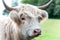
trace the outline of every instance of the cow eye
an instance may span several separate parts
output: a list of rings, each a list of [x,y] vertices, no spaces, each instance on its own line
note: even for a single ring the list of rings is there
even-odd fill
[[[25,20],[25,18],[20,18],[23,20]]]
[[[21,20],[25,20],[25,15],[24,17],[23,12],[20,16]]]
[[[43,19],[41,17],[38,17],[38,22],[39,22]]]
[[[43,19],[40,17],[38,17],[38,19]]]

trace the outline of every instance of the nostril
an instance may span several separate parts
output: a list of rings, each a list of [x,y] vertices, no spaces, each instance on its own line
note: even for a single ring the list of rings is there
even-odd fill
[[[41,34],[41,30],[39,29],[35,29],[34,32],[34,34]]]
[[[36,29],[35,31],[34,29],[34,33],[37,33]]]
[[[35,29],[33,32],[33,36],[37,36],[41,35],[41,30],[39,29]]]

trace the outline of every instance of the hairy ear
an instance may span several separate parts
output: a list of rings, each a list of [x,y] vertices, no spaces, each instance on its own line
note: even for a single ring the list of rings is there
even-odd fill
[[[18,24],[20,24],[20,21],[18,15],[18,11],[17,13],[14,9],[13,11],[11,11],[9,15],[12,20]]]
[[[40,18],[38,18],[38,20],[40,23],[46,21],[44,20],[48,19],[48,13],[44,10],[42,10],[39,12]]]

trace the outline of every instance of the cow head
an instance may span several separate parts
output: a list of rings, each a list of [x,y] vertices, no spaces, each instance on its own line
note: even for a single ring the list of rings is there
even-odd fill
[[[37,18],[40,18],[36,16],[29,11],[24,11],[26,10],[17,12],[14,10],[12,10],[9,15],[12,20],[18,25],[18,27],[21,31],[19,32],[23,35],[24,39],[26,37],[32,38],[30,37],[35,37],[41,34],[41,26],[39,20],[38,22],[39,19]]]
[[[19,29],[21,30],[21,34],[22,34],[24,38],[33,38],[39,35],[40,33],[41,35],[41,27],[40,22],[45,19],[48,18],[48,14],[45,10],[41,10],[44,9],[49,6],[49,5],[52,1],[52,0],[45,5],[37,7],[32,5],[26,4],[21,5],[17,7],[12,8],[6,5],[4,1],[4,0],[3,1],[3,3],[5,7],[9,12],[10,10],[10,14],[9,15],[12,20],[17,24]]]

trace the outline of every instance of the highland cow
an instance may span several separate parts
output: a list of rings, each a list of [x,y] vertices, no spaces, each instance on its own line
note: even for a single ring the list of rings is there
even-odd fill
[[[22,4],[16,7],[13,7],[13,8],[6,5],[4,1],[5,0],[2,0],[3,3],[5,7],[9,12],[9,15],[5,17],[6,16],[0,16],[0,40],[31,40],[31,39],[36,37],[40,35],[41,35],[41,25],[40,24],[42,20],[43,22],[43,20],[48,18],[48,13],[44,10],[42,9],[44,9],[50,5],[52,1],[52,0],[47,3],[46,5],[40,6],[36,7],[38,6],[34,6],[29,4]]]

